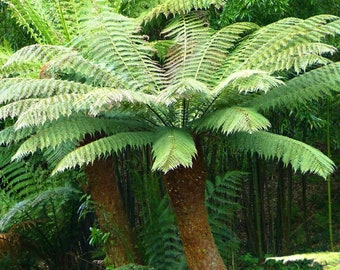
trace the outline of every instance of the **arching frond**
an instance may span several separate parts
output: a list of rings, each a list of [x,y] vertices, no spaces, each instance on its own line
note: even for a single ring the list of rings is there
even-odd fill
[[[141,128],[136,122],[120,121],[115,119],[95,118],[83,116],[73,116],[73,117],[62,119],[44,128],[37,130],[37,133],[31,136],[24,142],[21,145],[12,159],[20,159],[39,150],[45,150],[46,148],[50,148],[54,149],[58,146],[69,141],[81,141],[87,135],[94,135],[96,132],[108,134],[116,133],[132,129]]]
[[[154,170],[160,170],[165,173],[170,170],[177,168],[179,166],[190,167],[192,164],[192,159],[196,156],[197,152],[194,141],[191,135],[187,132],[183,130],[174,128],[160,128],[155,135],[155,139],[152,146],[152,150],[154,161],[152,168]]]
[[[296,73],[305,72],[307,68],[313,65],[325,65],[331,62],[328,58],[321,56],[323,55],[332,54],[336,52],[336,48],[330,45],[322,43],[315,43],[299,43],[287,48],[282,50],[274,55],[267,55],[266,60],[258,64],[257,68],[267,71],[270,73],[277,71],[281,71],[288,70],[292,68]]]
[[[47,12],[48,10],[42,1],[37,1],[27,0],[23,1],[17,0],[6,0],[9,4],[9,6],[12,10],[15,17],[18,23],[27,29],[27,30],[37,43],[41,43],[58,44],[62,41],[61,36],[58,36],[58,33],[55,29],[51,19]]]
[[[175,19],[163,32],[167,38],[172,38],[175,43],[169,48],[165,67],[169,78],[172,84],[177,83],[177,81],[184,77],[190,77],[211,86],[215,84],[214,80],[216,73],[221,66],[228,53],[245,34],[257,28],[256,24],[248,23],[236,23],[226,27],[216,32],[208,27],[206,19],[203,15],[191,14],[193,15],[182,16]]]
[[[112,87],[121,88],[129,88],[129,84],[120,78],[116,71],[106,67],[103,65],[94,63],[94,62],[84,58],[81,54],[72,54],[66,54],[58,57],[48,62],[46,73],[49,74],[57,76],[60,74],[72,77],[72,81],[79,81],[88,84],[96,86]]]
[[[215,83],[213,79],[217,70],[219,69],[223,62],[230,52],[236,45],[239,40],[246,34],[257,29],[258,27],[256,24],[244,22],[240,22],[225,27],[215,33],[209,38],[201,49],[198,55],[196,55],[191,62],[195,66],[196,72],[194,78],[206,82]]]
[[[266,65],[266,70],[274,71],[275,67],[282,68],[278,63],[284,62],[287,70],[292,67],[296,70],[304,70],[306,67],[306,63],[312,63],[312,61],[295,61],[294,58],[301,59],[306,55],[317,55],[321,52],[334,51],[333,47],[327,47],[323,46],[321,51],[320,46],[312,46],[308,45],[304,46],[306,44],[319,42],[328,35],[333,35],[340,32],[340,18],[330,15],[319,15],[305,20],[294,18],[287,18],[261,28],[255,32],[240,44],[226,60],[223,68],[219,74],[219,78],[226,78],[232,73],[238,70],[249,69],[257,69],[258,66],[262,67]],[[285,56],[282,51],[287,49],[290,55],[289,61],[286,61]],[[268,59],[272,64],[266,63]],[[331,24],[331,28],[326,26]]]
[[[226,2],[223,0],[207,0],[209,1],[193,0],[186,1],[178,0],[167,0],[165,1],[154,8],[149,12],[143,16],[143,20],[145,21],[149,21],[157,17],[162,14],[166,16],[167,17],[171,14],[175,15],[188,13],[194,9],[196,10],[207,9],[212,5],[213,5],[217,8],[221,7]]]
[[[318,150],[302,142],[280,135],[269,133],[263,131],[259,131],[252,134],[244,133],[240,133],[230,136],[229,144],[236,150],[243,151],[249,151],[252,153],[257,153],[262,157],[266,159],[277,158],[282,161],[285,165],[291,164],[291,165],[295,171],[299,170],[303,173],[310,172],[317,174],[324,178],[325,178],[333,172],[335,167],[334,163],[328,157]]]
[[[340,92],[340,62],[336,62],[313,70],[305,73],[286,82],[286,85],[276,88],[264,95],[258,96],[246,103],[246,106],[251,106],[258,110],[267,110],[271,108],[294,108],[301,104],[305,103],[312,100],[316,100],[320,98],[331,94],[332,91]]]
[[[165,68],[167,71],[167,75],[170,84],[176,84],[180,80],[186,77],[196,79],[196,75],[200,60],[196,56],[204,52],[204,44],[210,39],[212,32],[207,26],[207,23],[202,15],[196,14],[192,14],[187,16],[181,16],[173,20],[163,32],[166,38],[173,38],[176,43],[168,49],[168,53],[166,57]],[[191,64],[193,60],[195,64]]]
[[[214,94],[218,95],[225,88],[229,86],[241,93],[253,92],[262,91],[266,92],[273,88],[278,86],[284,84],[284,82],[272,76],[266,72],[261,70],[243,70],[232,73],[226,79],[222,80],[214,89]]]
[[[32,134],[34,133],[35,128],[30,127],[21,129],[19,130],[15,130],[14,126],[12,125],[5,128],[0,131],[0,145],[8,145],[17,143],[23,139],[28,137]]]
[[[232,107],[224,109],[220,109],[212,113],[211,113],[200,122],[197,127],[198,130],[206,130],[204,129],[213,130],[220,130],[226,134],[230,134],[243,131],[245,132],[252,133],[260,130],[264,130],[270,127],[270,122],[262,115],[258,113],[252,108],[240,107]]]
[[[50,199],[63,198],[65,202],[69,199],[73,197],[79,198],[81,194],[79,190],[69,187],[65,186],[66,187],[59,187],[51,189],[46,190],[34,197],[23,200],[14,205],[0,220],[0,230],[2,231],[6,230],[15,224],[31,218],[27,213],[31,213],[33,209],[33,211],[39,211],[40,208],[46,206],[46,202],[50,202]]]
[[[130,86],[130,89],[148,92],[152,92],[159,89],[163,83],[160,68],[151,58],[154,53],[154,51],[143,38],[142,36],[137,34],[139,27],[139,21],[135,19],[125,17],[118,14],[107,12],[103,12],[94,17],[91,17],[84,22],[81,34],[83,35],[74,46],[82,50],[84,57],[96,63],[99,63],[115,71],[118,76]]]
[[[42,125],[48,121],[52,121],[57,119],[61,117],[68,117],[76,111],[75,101],[76,102],[80,96],[77,94],[62,94],[46,98],[42,98],[37,100],[33,98],[34,104],[30,99],[24,100],[19,101],[14,103],[18,103],[23,102],[23,106],[26,106],[25,102],[29,105],[25,109],[21,111],[15,124],[15,128],[18,129],[25,127]],[[13,104],[11,103],[5,106],[6,107]],[[0,111],[1,112],[2,107]]]
[[[8,60],[4,66],[18,65],[23,63],[34,62],[45,63],[52,60],[53,58],[61,56],[67,54],[74,54],[71,49],[63,46],[53,45],[49,45],[35,44],[33,45],[25,46],[14,53]]]
[[[0,80],[0,103],[2,104],[19,100],[33,98],[45,98],[50,97],[54,95],[67,94],[81,94],[89,92],[94,88],[88,85],[70,81],[63,80],[49,79],[38,79],[16,78],[8,78]]]
[[[35,98],[37,99],[29,99],[16,101],[8,104],[4,106],[0,107],[0,119],[13,118],[17,117],[18,115],[27,110],[34,104],[38,102],[39,100],[39,98]]]
[[[123,102],[136,103],[148,104],[154,101],[154,96],[142,93],[137,93],[137,92],[124,89],[117,89],[107,88],[101,87],[103,88],[97,88],[86,94],[82,96],[78,103],[78,108],[81,108],[81,110],[89,110],[89,115],[95,116],[103,112],[110,110],[111,107],[117,106],[119,107]]]
[[[139,148],[146,145],[150,144],[153,140],[154,134],[151,132],[145,132],[141,131],[139,132],[124,132],[100,139],[90,143],[78,148],[70,153],[61,160],[55,168],[52,174],[58,173],[68,169],[73,168],[84,165],[94,162],[97,158],[104,158],[115,152],[118,152],[129,146],[133,148]]]
[[[76,53],[67,48],[62,46],[50,45],[46,45],[36,44],[34,45],[26,46],[20,49],[11,55],[0,69],[0,77],[26,77],[37,78],[42,70],[42,65],[55,58],[62,56],[75,54]],[[47,66],[43,67],[47,69]]]

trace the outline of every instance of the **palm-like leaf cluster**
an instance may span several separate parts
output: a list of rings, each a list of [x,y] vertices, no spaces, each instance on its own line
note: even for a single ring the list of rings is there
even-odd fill
[[[333,171],[333,163],[319,152],[293,140],[274,136],[264,131],[271,125],[260,112],[272,108],[293,107],[339,90],[339,63],[333,63],[326,57],[337,49],[324,43],[326,36],[340,34],[340,21],[338,17],[325,15],[316,16],[305,20],[289,18],[261,28],[251,23],[237,23],[216,31],[210,28],[203,13],[176,16],[163,32],[164,39],[172,40],[166,48],[164,66],[156,61],[156,45],[148,42],[139,32],[141,21],[113,13],[107,8],[98,9],[77,22],[78,35],[74,38],[68,47],[37,45],[24,48],[13,55],[4,66],[0,83],[0,102],[5,105],[0,110],[1,119],[14,118],[14,134],[26,130],[26,139],[14,157],[19,158],[41,149],[54,148],[68,141],[81,141],[88,134],[102,133],[102,138],[71,151],[57,166],[56,171],[90,163],[97,159],[122,150],[127,146],[138,147],[148,144],[152,145],[154,160],[153,169],[166,172],[179,166],[190,167],[196,154],[195,140],[209,130],[220,131],[230,138],[230,145],[239,150],[258,152],[266,158],[276,157],[292,164],[295,170],[311,171],[324,177]],[[14,138],[7,133],[2,131],[1,142],[10,143]],[[152,16],[162,13],[167,14],[166,7],[170,1],[162,6],[162,12],[155,10]],[[265,145],[265,138],[276,142]],[[176,7],[172,6],[169,12],[176,13]]]

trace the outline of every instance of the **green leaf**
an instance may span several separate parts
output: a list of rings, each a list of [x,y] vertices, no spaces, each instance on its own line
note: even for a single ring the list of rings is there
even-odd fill
[[[331,94],[333,91],[340,92],[340,62],[336,62],[313,70],[305,73],[292,79],[287,81],[285,85],[277,87],[266,94],[257,96],[245,104],[245,106],[253,107],[259,110],[265,111],[271,108],[275,108],[277,109],[284,108],[293,109],[304,103],[324,97]]]
[[[93,162],[97,159],[109,157],[113,153],[119,152],[128,146],[134,148],[138,148],[146,145],[151,143],[154,136],[152,132],[145,132],[141,131],[139,132],[124,132],[100,139],[94,141],[90,143],[78,148],[67,155],[61,160],[52,173],[53,174],[64,171],[71,168],[78,166],[86,165]]]
[[[232,148],[243,151],[249,151],[252,153],[257,153],[262,157],[266,159],[277,158],[282,161],[285,165],[291,164],[291,165],[295,171],[299,170],[303,173],[311,172],[317,174],[326,179],[326,177],[334,171],[336,165],[327,156],[317,149],[304,143],[285,136],[270,133],[262,131],[259,131],[252,134],[244,133],[239,133],[231,136],[229,141]]]
[[[197,129],[202,130],[206,129],[217,130],[221,129],[222,132],[228,135],[237,132],[242,132],[242,131],[250,133],[257,131],[266,129],[270,126],[270,122],[262,115],[251,108],[241,107],[230,107],[232,108],[221,109],[214,112],[205,117],[202,122],[198,124]]]
[[[188,167],[192,166],[192,159],[196,156],[197,152],[194,141],[191,135],[187,132],[183,130],[174,128],[160,128],[155,135],[155,140],[152,146],[154,161],[152,169],[155,170],[160,170],[165,173],[180,166]]]
[[[218,94],[226,88],[230,86],[242,93],[252,92],[256,92],[260,90],[265,92],[266,94],[270,89],[278,86],[284,84],[284,82],[272,76],[268,73],[264,71],[258,70],[242,70],[233,73],[225,79],[220,82],[214,90],[215,93]]]

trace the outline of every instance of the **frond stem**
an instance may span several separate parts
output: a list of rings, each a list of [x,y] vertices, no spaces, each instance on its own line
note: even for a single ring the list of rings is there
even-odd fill
[[[158,112],[149,105],[147,105],[147,106],[157,117],[163,124],[164,126],[168,126],[168,124],[166,122]]]
[[[58,0],[58,10],[62,26],[63,26],[63,28],[65,31],[67,39],[67,41],[70,41],[70,36],[67,25],[66,24],[66,23],[62,9],[60,2],[60,0]]]

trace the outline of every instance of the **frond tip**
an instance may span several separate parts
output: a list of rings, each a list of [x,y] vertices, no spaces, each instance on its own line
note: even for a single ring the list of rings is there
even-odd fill
[[[230,136],[230,140],[229,140],[231,147],[243,151],[249,151],[252,153],[257,153],[262,157],[266,159],[277,158],[282,161],[285,165],[291,164],[292,168],[296,171],[300,170],[303,173],[312,172],[326,179],[335,169],[335,163],[317,149],[304,143],[285,136],[270,133],[262,131],[259,131],[252,134],[244,133],[240,133]]]
[[[206,129],[219,130],[220,128],[222,132],[228,135],[237,132],[245,132],[252,133],[256,131],[262,130],[266,130],[270,126],[270,122],[262,115],[251,108],[241,107],[229,107],[231,108],[221,109],[216,111],[212,113],[199,124],[198,128],[199,130]]]
[[[156,134],[156,138],[153,144],[152,148],[154,159],[152,170],[160,170],[165,173],[180,166],[188,167],[192,167],[192,159],[197,153],[194,140],[190,134],[186,131],[174,128],[161,128]]]

